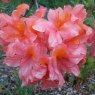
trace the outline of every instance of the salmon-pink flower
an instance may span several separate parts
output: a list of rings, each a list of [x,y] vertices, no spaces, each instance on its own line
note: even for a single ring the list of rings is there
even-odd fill
[[[37,34],[37,31],[39,31],[39,32],[46,32],[42,29],[42,25],[43,27],[46,27],[44,26],[46,24],[47,21],[45,19],[42,18],[45,16],[47,9],[44,7],[42,6],[36,10],[36,11],[33,16],[31,16],[27,19],[26,23],[28,23],[28,26],[33,33]],[[43,24],[43,25],[42,24]],[[35,31],[36,30],[36,31]]]
[[[79,11],[81,10],[85,10],[83,8],[83,6],[81,5],[79,6],[80,5],[76,5],[73,9],[72,11],[70,6],[65,7],[64,11],[62,8],[59,8],[55,10],[50,9],[48,13],[48,19],[51,24],[49,32],[49,44],[52,48],[53,47],[59,44],[60,44],[64,41],[70,39],[71,39],[78,36],[79,34],[80,36],[80,32],[84,32],[81,26],[73,21],[72,20],[72,15],[74,15],[77,17],[77,18],[77,19],[81,19],[81,18],[81,17],[80,15],[78,18],[77,15],[75,15],[75,11],[75,10],[78,6],[80,9]],[[79,23],[81,24],[83,23],[79,20]],[[83,11],[84,15],[86,13]],[[82,17],[83,20],[85,18],[85,15],[83,19]],[[69,9],[70,11],[70,12],[68,11]]]
[[[0,30],[0,36],[4,41],[9,42],[13,42],[17,39],[18,39],[22,41],[27,40],[31,40],[32,42],[34,38],[35,40],[35,35],[32,35],[34,34],[30,31],[25,23],[26,22],[22,20],[22,19],[14,21],[13,19],[12,19],[10,24],[4,27],[3,28],[1,32]],[[31,37],[31,38],[30,39],[30,37]]]
[[[86,17],[87,13],[85,8],[84,10],[84,5],[80,4],[79,4],[75,6],[72,11],[72,15],[71,19],[72,21],[76,21],[83,22]]]
[[[15,18],[15,19],[21,17],[19,16],[24,16],[26,12],[26,10],[29,10],[29,6],[26,4],[22,4],[20,5],[16,8],[17,9],[12,12],[12,17]]]
[[[47,56],[47,50],[45,46],[41,46],[40,44],[34,43],[30,44],[29,42],[25,42],[23,43],[18,40],[16,40],[15,43],[11,43],[10,46],[9,44],[6,52],[6,57],[4,61],[4,65],[5,64],[9,66],[16,67],[20,66],[19,73],[19,75],[22,80],[22,86],[26,86],[30,81],[31,83],[35,81],[35,79],[39,79],[38,80],[43,78],[45,76],[47,69],[45,61],[44,61]]]
[[[67,46],[63,44],[64,45],[60,45],[55,48],[53,52],[54,62],[56,62],[56,65],[57,63],[60,67],[59,66],[60,70],[64,70],[61,72],[65,72],[63,73],[67,72],[71,72],[75,74],[77,77],[79,74],[78,66],[76,69],[78,58],[78,53],[77,55],[72,54],[72,50],[71,52]],[[78,52],[79,54],[80,57],[82,52],[83,51],[80,51]],[[77,59],[75,63],[73,60],[73,58],[76,58]],[[74,67],[76,71],[72,70]],[[77,50],[75,50],[76,54],[77,52]],[[70,47],[70,49],[71,49],[71,48]],[[72,55],[69,55],[70,54]],[[84,55],[85,55],[85,54],[84,53]],[[82,58],[83,58],[83,57],[82,56]],[[80,59],[79,58],[79,60],[80,60]]]
[[[47,9],[45,7],[41,6],[40,5],[40,9],[39,7],[34,14],[36,16],[40,18],[45,16]]]
[[[22,40],[27,40],[25,39],[32,41],[37,37],[29,30],[31,29],[28,29],[28,25],[26,25],[26,18],[22,17],[23,18],[18,17],[25,14],[26,9],[29,9],[29,6],[26,4],[21,4],[23,5],[19,5],[17,8],[17,10],[13,11],[12,16],[8,16],[8,15],[2,13],[1,15],[0,13],[0,18],[1,22],[0,29],[3,31],[0,31],[0,38],[7,42],[13,42],[17,39]],[[16,15],[15,12],[19,14],[20,15]]]

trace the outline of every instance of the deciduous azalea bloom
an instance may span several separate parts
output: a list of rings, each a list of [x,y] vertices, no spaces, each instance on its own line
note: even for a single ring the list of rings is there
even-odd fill
[[[26,4],[21,4],[13,11],[11,16],[8,15],[3,13],[0,14],[0,45],[2,45],[3,46],[6,57],[4,60],[4,64],[5,64],[12,67],[18,67],[19,69],[18,73],[20,78],[22,81],[22,86],[33,85],[40,84],[41,88],[45,89],[53,87],[62,87],[65,82],[64,77],[66,73],[71,73],[75,75],[75,76],[79,76],[81,67],[81,64],[84,64],[86,60],[87,51],[87,47],[89,44],[92,37],[92,29],[88,26],[84,24],[84,20],[86,17],[86,10],[85,10],[83,5],[79,4],[74,7],[69,6],[69,5],[64,7],[64,10],[60,7],[54,10],[55,9],[50,9],[48,12],[45,7],[41,7],[35,11],[34,15],[33,15],[29,17],[24,17],[25,15],[26,10],[29,10],[29,6]],[[47,11],[47,20],[45,17]]]

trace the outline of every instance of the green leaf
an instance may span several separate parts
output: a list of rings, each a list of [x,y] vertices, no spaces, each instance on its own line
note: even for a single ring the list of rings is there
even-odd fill
[[[92,27],[94,27],[94,17],[92,16],[87,18],[86,17],[85,24],[86,24]]]
[[[94,70],[95,70],[95,63],[94,59],[90,57],[90,59],[89,57],[87,61],[84,65],[84,67],[81,71],[80,74],[80,78],[84,78],[88,77],[90,73]]]
[[[94,0],[83,0],[83,4],[88,8],[92,7],[94,3]]]
[[[89,57],[87,61],[88,64],[93,64],[94,63],[94,59],[91,57]]]

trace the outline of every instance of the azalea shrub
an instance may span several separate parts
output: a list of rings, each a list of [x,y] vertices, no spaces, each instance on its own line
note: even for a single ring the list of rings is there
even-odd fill
[[[6,15],[8,14],[2,13],[0,15],[0,44],[3,48],[4,53],[5,52],[6,56],[3,63],[9,66],[14,67],[18,67],[18,73],[19,77],[22,81],[22,86],[33,85],[39,84],[40,88],[45,89],[53,87],[62,87],[65,82],[65,74],[72,74],[76,76],[77,78],[80,74],[80,70],[84,67],[83,66],[86,62],[86,61],[89,55],[95,57],[95,46],[94,48],[95,42],[95,36],[94,38],[95,32],[94,34],[95,29],[93,29],[89,26],[84,23],[84,21],[86,18],[87,14],[86,10],[82,4],[78,4],[73,7],[69,5],[64,6],[64,8],[59,7],[59,8],[47,10],[45,7],[41,6],[36,10],[34,14],[28,17],[25,16],[26,11],[29,10],[29,6],[26,4],[21,4],[14,10],[13,11],[11,15]],[[90,49],[87,48],[90,47]]]

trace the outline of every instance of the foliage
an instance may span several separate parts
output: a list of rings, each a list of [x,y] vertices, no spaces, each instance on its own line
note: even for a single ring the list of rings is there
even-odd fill
[[[32,86],[23,87],[22,89],[21,85],[21,81],[16,73],[15,79],[16,77],[17,87],[15,90],[16,95],[31,95],[31,91],[35,88]]]
[[[92,58],[88,58],[87,62],[85,63],[83,67],[85,67],[81,70],[80,77],[83,78],[87,78],[92,71],[95,71],[95,60]]]

